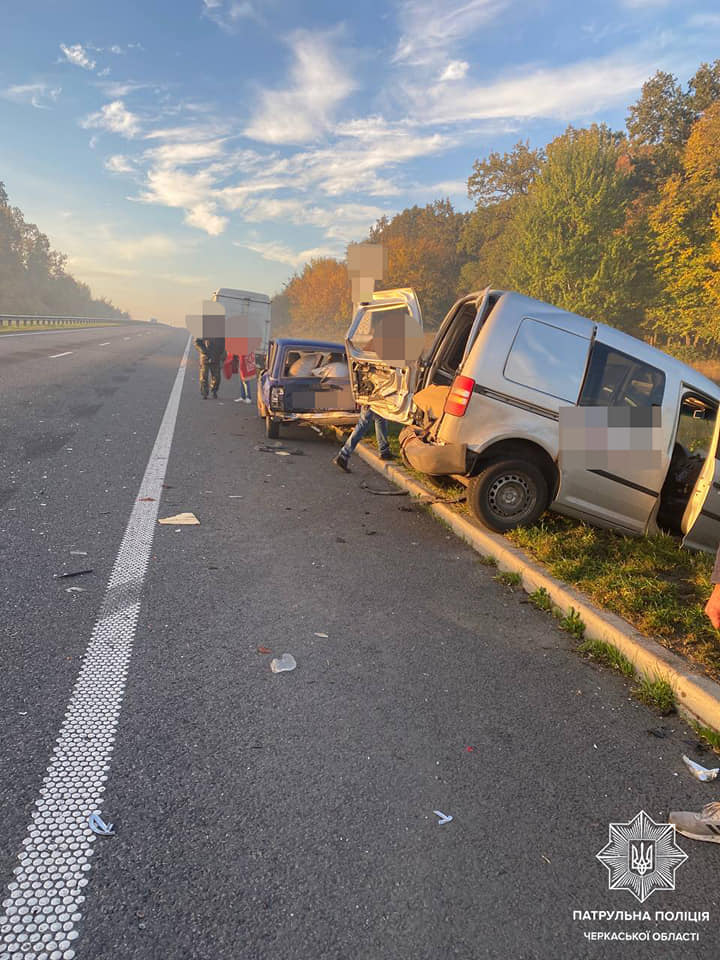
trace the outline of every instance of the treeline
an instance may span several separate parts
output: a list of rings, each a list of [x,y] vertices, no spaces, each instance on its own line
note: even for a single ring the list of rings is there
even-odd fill
[[[604,124],[569,129],[541,149],[521,141],[509,152],[475,160],[466,185],[476,207],[469,213],[456,213],[448,200],[439,200],[423,208],[414,207],[377,222],[366,239],[387,245],[390,263],[384,286],[413,286],[418,291],[427,328],[436,328],[457,295],[487,286],[514,289],[632,333],[679,353],[717,355],[720,350],[720,60],[701,66],[684,89],[674,76],[660,71],[645,83],[638,101],[629,107],[625,131],[614,131]],[[327,334],[343,336],[350,312],[350,289],[345,263],[327,258],[312,261],[290,279],[273,304],[275,321],[279,328],[306,335]]]
[[[48,238],[33,224],[27,223],[19,208],[10,206],[4,184],[0,181],[0,314],[118,318],[125,318],[129,315],[117,308],[105,298],[93,299],[89,286],[76,280],[65,271],[66,256],[51,249]]]

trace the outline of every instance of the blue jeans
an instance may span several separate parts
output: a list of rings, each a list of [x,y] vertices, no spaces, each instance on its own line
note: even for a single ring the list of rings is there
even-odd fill
[[[368,407],[364,407],[356,426],[348,439],[341,449],[339,455],[345,459],[349,459],[360,440],[367,434],[374,420],[379,452],[382,455],[390,450],[387,431],[387,421],[376,414]]]
[[[240,382],[240,394],[243,399],[247,398],[251,398],[251,395],[249,386],[243,378],[238,374]]]

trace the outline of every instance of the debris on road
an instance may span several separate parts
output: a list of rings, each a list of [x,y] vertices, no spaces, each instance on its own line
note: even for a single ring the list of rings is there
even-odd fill
[[[72,586],[67,588],[66,587],[66,592],[71,593],[86,592],[85,589],[77,586]]]
[[[316,632],[315,631],[314,636],[320,638],[329,638],[329,634],[322,632]]]
[[[199,525],[199,521],[193,513],[189,512],[184,512],[174,516],[160,519],[158,521],[159,524],[191,525]]]
[[[452,815],[446,815],[437,809],[432,812],[441,819],[438,820],[438,826],[452,821],[453,819]]]
[[[270,667],[273,673],[276,673],[295,670],[297,664],[293,656],[289,653],[285,653],[279,658],[274,658],[270,663]]]
[[[409,496],[409,491],[400,489],[378,489],[370,486],[366,481],[361,481],[360,486],[361,488],[374,495],[393,496]]]
[[[107,836],[114,835],[113,823],[106,824],[98,814],[94,813],[90,815],[88,822],[89,826],[93,833],[100,836]]]
[[[703,766],[690,759],[687,755],[683,755],[682,759],[691,774],[698,780],[702,782],[708,782],[716,779],[720,772],[720,768],[714,768],[710,769]]]
[[[71,578],[87,574],[94,572],[92,568],[88,568],[75,571],[72,571],[60,574],[54,574],[54,579],[60,579]]]
[[[271,650],[263,646],[258,646],[257,648],[257,652],[261,654],[271,654],[272,652]]]
[[[156,498],[147,496],[149,497],[143,497],[139,498],[138,502],[156,502]]]
[[[280,456],[304,456],[304,451],[298,448],[287,449],[281,442],[266,441],[255,445],[254,449],[259,452],[273,453]]]
[[[70,550],[70,555],[79,556],[88,556],[87,551],[74,550]]]

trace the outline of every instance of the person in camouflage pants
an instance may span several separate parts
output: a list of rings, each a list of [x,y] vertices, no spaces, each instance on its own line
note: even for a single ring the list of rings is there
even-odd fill
[[[217,398],[221,377],[221,368],[226,357],[225,342],[224,338],[196,338],[194,344],[199,353],[200,365],[199,381],[201,394],[205,400],[208,396],[208,375],[210,378],[210,387],[213,397]]]

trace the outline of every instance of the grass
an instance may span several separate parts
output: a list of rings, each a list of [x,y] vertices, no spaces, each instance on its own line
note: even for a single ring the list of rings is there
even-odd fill
[[[633,665],[623,653],[607,642],[597,639],[586,639],[578,646],[578,651],[589,659],[620,672],[623,676],[630,680],[635,678],[635,669]]]
[[[520,574],[515,572],[504,571],[506,572],[501,572],[494,576],[493,579],[507,586],[512,587],[521,585],[522,581],[522,578]]]
[[[600,606],[623,617],[645,634],[654,638],[670,649],[704,666],[714,678],[720,680],[720,637],[704,616],[703,609],[712,587],[710,580],[713,563],[712,556],[681,550],[678,540],[666,535],[633,538],[593,527],[549,513],[537,526],[512,531],[507,538],[538,560],[557,578],[576,586]]]
[[[666,678],[659,676],[638,675],[631,661],[619,650],[607,642],[596,639],[586,639],[577,648],[580,653],[597,663],[620,672],[632,685],[632,693],[640,701],[656,709],[664,716],[676,711],[676,701],[674,689]],[[716,736],[720,742],[720,735]]]
[[[651,677],[645,675],[640,678],[634,690],[635,696],[644,703],[655,708],[664,716],[675,712],[676,704],[674,689],[668,680],[659,676]]]
[[[709,744],[715,752],[720,753],[720,733],[699,723],[700,722],[690,719],[688,721],[698,736]]]
[[[585,634],[585,625],[580,615],[572,606],[567,615],[560,618],[559,625],[562,629],[574,636],[579,641],[583,641]]]
[[[549,594],[545,588],[540,587],[529,595],[530,602],[539,609],[548,612],[552,612],[554,608],[553,603]]]

